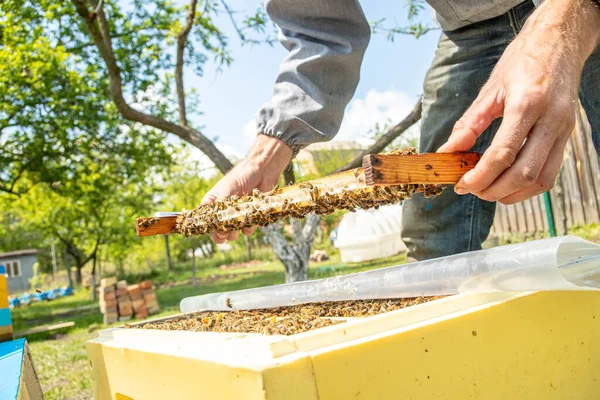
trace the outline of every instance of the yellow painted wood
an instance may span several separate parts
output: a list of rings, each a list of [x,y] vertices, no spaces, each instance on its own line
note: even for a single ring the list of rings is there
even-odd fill
[[[162,354],[128,350],[92,342],[87,342],[88,357],[91,361],[94,384],[94,398],[98,400],[113,399],[190,399],[195,398],[218,399],[239,399],[258,400],[267,399],[316,400],[317,398],[311,362],[309,356],[263,370],[257,370],[239,366],[233,367],[214,362]]]
[[[172,332],[114,329],[101,332],[100,337],[86,344],[94,378],[94,395],[97,400],[118,399],[175,399],[204,398],[214,400],[236,399],[279,400],[395,399],[518,400],[599,399],[600,385],[600,292],[579,292],[498,293],[454,296],[378,316],[360,319],[290,337],[196,332]]]
[[[600,292],[545,292],[521,297],[486,308],[478,312],[471,312],[413,329],[405,329],[385,333],[360,343],[350,343],[312,353],[320,400],[347,399],[476,399],[480,400],[507,399],[515,400],[600,399],[600,339]]]
[[[7,292],[0,291],[0,309],[9,307],[8,294]]]
[[[6,277],[4,274],[0,274],[0,292],[6,292],[7,294],[8,290]]]

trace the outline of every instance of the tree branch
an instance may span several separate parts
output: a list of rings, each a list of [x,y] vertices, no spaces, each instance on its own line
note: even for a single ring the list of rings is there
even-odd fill
[[[363,157],[368,154],[376,154],[380,152],[398,137],[402,134],[418,121],[421,117],[422,105],[422,100],[421,97],[407,117],[387,132],[371,146],[354,159],[345,165],[335,170],[334,173],[336,173],[362,166]]]
[[[89,13],[85,0],[71,0],[84,23],[100,54],[106,65],[109,79],[109,92],[112,100],[120,114],[126,119],[156,128],[176,135],[201,150],[217,167],[221,172],[225,173],[233,167],[231,161],[207,138],[199,132],[191,128],[173,123],[149,114],[141,112],[131,107],[126,101],[123,94],[123,85],[121,77],[121,72],[112,49],[109,28],[103,9],[99,8],[95,18]]]
[[[229,16],[231,22],[236,32],[241,40],[245,42],[246,38],[242,31],[237,25],[237,24],[233,15],[233,11],[230,8],[225,0],[220,0],[221,3],[225,9],[225,10]]]
[[[183,77],[185,43],[193,25],[196,10],[197,0],[191,0],[188,10],[188,13],[186,19],[186,24],[177,36],[177,51],[175,75],[179,110],[179,125],[187,127],[187,123]]]

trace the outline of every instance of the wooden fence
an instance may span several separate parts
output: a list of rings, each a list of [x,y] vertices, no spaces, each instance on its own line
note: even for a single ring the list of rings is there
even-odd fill
[[[555,223],[556,233],[563,236],[569,228],[594,223],[600,223],[600,160],[591,140],[591,128],[583,111],[581,109],[577,119],[577,124],[565,150],[565,155],[560,173],[550,194]],[[491,234],[502,237],[517,234],[532,234],[548,232],[549,228],[543,194],[516,204],[507,206],[498,204],[494,222]]]

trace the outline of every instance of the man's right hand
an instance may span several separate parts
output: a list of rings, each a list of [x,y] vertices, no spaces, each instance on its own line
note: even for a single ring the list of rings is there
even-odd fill
[[[247,157],[237,165],[220,180],[205,196],[202,201],[203,204],[213,202],[218,199],[226,198],[235,195],[250,194],[256,188],[261,191],[269,191],[277,184],[279,177],[291,160],[293,152],[291,148],[279,139],[260,134],[256,139]],[[223,243],[228,240],[232,241],[238,238],[239,232],[230,232],[218,231],[211,234],[212,240],[218,244]],[[250,235],[256,228],[242,228],[243,234]]]

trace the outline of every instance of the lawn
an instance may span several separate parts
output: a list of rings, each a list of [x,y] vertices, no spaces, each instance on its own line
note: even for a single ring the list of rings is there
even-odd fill
[[[97,336],[97,330],[106,328],[102,323],[102,317],[92,300],[89,291],[80,290],[73,296],[43,303],[35,303],[27,307],[12,310],[15,331],[19,331],[36,325],[66,321],[75,321],[75,326],[66,332],[31,335],[27,338],[31,348],[34,364],[47,399],[92,399],[91,378],[85,350],[85,342]],[[220,269],[218,262],[211,261],[197,270],[198,287],[191,286],[191,270],[188,264],[177,267],[171,273],[166,272],[155,276],[152,281],[158,286],[156,292],[161,309],[160,317],[179,313],[179,302],[186,297],[200,294],[249,288],[284,283],[284,273],[281,265],[274,261],[262,261],[247,267]],[[358,264],[342,264],[338,255],[323,263],[311,263],[309,273],[310,279],[322,278],[334,275],[356,272],[400,264],[406,260],[404,255]]]

